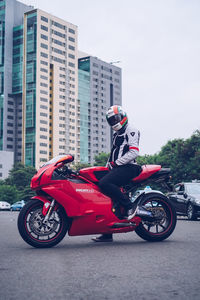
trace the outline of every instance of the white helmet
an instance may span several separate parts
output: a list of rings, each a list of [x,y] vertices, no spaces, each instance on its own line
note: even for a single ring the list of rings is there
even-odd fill
[[[106,114],[106,118],[108,123],[112,128],[113,130],[117,131],[121,129],[126,123],[127,125],[128,120],[126,112],[124,111],[123,110],[121,106],[114,105],[109,108]]]

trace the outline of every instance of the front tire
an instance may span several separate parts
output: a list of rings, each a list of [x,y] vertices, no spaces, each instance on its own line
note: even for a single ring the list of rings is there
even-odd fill
[[[169,199],[165,196],[161,194],[153,194],[151,195],[145,195],[144,199],[141,201],[140,205],[144,206],[148,210],[149,210],[156,216],[155,221],[145,221],[143,220],[135,230],[138,236],[139,236],[143,239],[148,241],[155,242],[161,241],[167,239],[171,235],[175,228],[177,219],[175,210]]]
[[[37,248],[47,248],[52,247],[59,243],[64,237],[69,227],[68,219],[63,208],[59,207],[53,211],[51,215],[47,224],[43,224],[44,216],[42,213],[43,206],[43,202],[39,200],[32,200],[25,204],[21,210],[18,217],[18,229],[21,236],[24,240],[26,242],[30,245]]]

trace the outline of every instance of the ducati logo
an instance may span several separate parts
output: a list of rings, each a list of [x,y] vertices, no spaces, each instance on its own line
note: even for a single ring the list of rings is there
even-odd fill
[[[94,193],[94,190],[92,189],[76,189],[76,192],[81,192],[90,193]]]

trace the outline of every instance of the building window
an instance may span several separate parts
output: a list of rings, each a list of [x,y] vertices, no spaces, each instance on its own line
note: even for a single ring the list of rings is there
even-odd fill
[[[47,58],[48,58],[48,54],[47,54],[43,52],[40,53],[42,57]]]
[[[40,63],[44,65],[48,66],[48,62],[41,60]]]
[[[40,83],[40,86],[44,87],[48,87],[48,84],[44,83]]]
[[[41,16],[41,20],[47,23],[48,23],[48,18],[47,18],[43,16]]]
[[[49,108],[45,105],[40,105],[40,108],[43,109],[47,110]]]
[[[48,80],[48,77],[43,75],[40,75],[40,78],[44,80]]]
[[[47,129],[42,127],[41,129],[40,127],[40,131],[47,132]]]
[[[41,112],[40,115],[40,116],[45,117],[49,116],[46,114],[48,113],[45,113]]]
[[[75,64],[70,62],[67,64],[71,67],[75,67]]]
[[[56,39],[52,38],[52,42],[58,45],[65,47],[65,43],[62,42]]]
[[[40,139],[44,139],[47,140],[47,136],[44,135],[40,135]]]
[[[68,46],[69,49],[74,51],[75,49],[75,47],[71,45]]]
[[[75,56],[71,54],[69,54],[68,57],[74,59],[75,59]]]
[[[42,150],[41,149],[40,154],[47,154],[47,151]]]
[[[53,21],[52,20],[52,25],[56,26],[57,27],[65,30],[65,26],[57,22]]]
[[[45,40],[48,40],[48,36],[47,36],[43,34],[41,34],[41,38]]]
[[[73,34],[75,34],[75,30],[71,28],[70,27],[68,31]]]
[[[43,43],[41,43],[41,47],[45,49],[48,49],[48,45],[47,45]]]
[[[46,95],[48,95],[48,92],[43,90],[40,90],[40,93]]]
[[[44,102],[48,102],[48,99],[41,97],[40,96],[40,101]]]
[[[64,55],[65,55],[65,51],[63,51],[57,48],[52,47],[52,51],[53,51],[59,54]]]
[[[44,68],[40,68],[40,71],[43,72],[48,73],[48,70]]]
[[[41,29],[47,31],[48,31],[48,27],[47,27],[43,25],[41,25]]]
[[[72,42],[75,42],[75,39],[71,37],[69,37],[68,40]]]
[[[65,38],[66,37],[65,34],[59,32],[55,30],[52,30],[52,34],[54,34],[60,37]]]

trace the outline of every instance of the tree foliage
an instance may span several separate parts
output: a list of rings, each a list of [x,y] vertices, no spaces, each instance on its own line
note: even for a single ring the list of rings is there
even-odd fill
[[[174,183],[182,181],[190,181],[195,179],[200,180],[200,131],[197,130],[191,137],[185,140],[183,139],[176,139],[169,141],[166,145],[162,147],[160,152],[158,154],[141,156],[137,160],[139,164],[159,164],[163,167],[168,167],[171,169],[172,179]]]
[[[26,186],[30,185],[30,183],[31,179],[36,172],[36,171],[33,167],[29,166],[26,166],[20,163],[16,163],[12,169],[10,170],[8,178],[5,180],[7,184],[11,185],[16,186],[18,190],[23,190]]]
[[[30,189],[30,185],[31,179],[36,172],[36,170],[32,167],[28,166],[24,166],[24,165],[20,163],[16,163],[12,169],[10,170],[8,178],[1,182],[0,187],[0,193],[2,194],[2,190],[5,194],[0,196],[0,200],[2,196],[6,200],[2,200],[2,201],[6,201],[12,204],[13,203],[17,201],[22,199],[27,200],[31,198],[35,193]]]
[[[78,163],[76,164],[75,164],[73,168],[77,171],[81,170],[80,169],[89,167],[92,165],[85,163]]]
[[[105,166],[107,162],[109,155],[108,153],[102,152],[100,154],[95,156],[95,161],[94,166]]]
[[[0,187],[0,201],[5,201],[11,204],[17,201],[18,201],[19,197],[18,196],[18,192],[15,186],[5,185],[7,184],[1,184]]]

